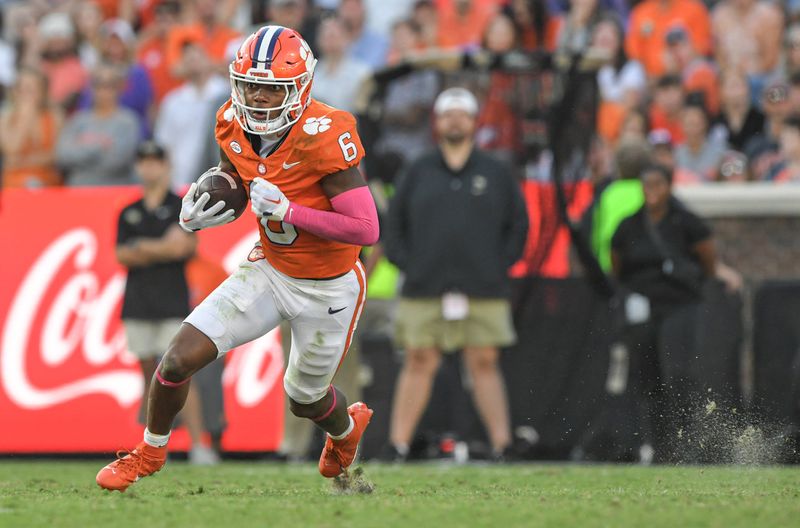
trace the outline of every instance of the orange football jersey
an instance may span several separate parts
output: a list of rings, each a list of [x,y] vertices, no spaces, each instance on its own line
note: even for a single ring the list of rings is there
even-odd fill
[[[218,110],[215,131],[217,141],[248,188],[254,178],[261,177],[276,185],[291,202],[312,208],[330,211],[333,207],[321,188],[320,180],[326,176],[358,165],[363,156],[363,148],[356,130],[356,121],[352,115],[312,99],[299,120],[289,131],[277,148],[265,159],[255,152],[249,139],[236,120],[229,100]],[[260,237],[265,257],[275,269],[291,277],[317,279],[339,276],[352,270],[361,247],[322,238],[285,222],[269,221],[266,227],[259,222]]]

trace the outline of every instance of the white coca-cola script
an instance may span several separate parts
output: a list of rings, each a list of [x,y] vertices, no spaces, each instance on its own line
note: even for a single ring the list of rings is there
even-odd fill
[[[102,284],[94,269],[98,252],[98,242],[94,232],[87,228],[75,228],[63,233],[49,244],[31,266],[15,292],[0,339],[0,382],[4,391],[13,403],[23,409],[43,409],[89,395],[111,396],[122,408],[136,404],[142,395],[143,384],[136,360],[126,352],[124,333],[115,311],[124,292],[124,272],[117,272]],[[280,380],[283,368],[280,341],[274,332],[238,349],[227,368],[223,379],[225,385],[231,388],[237,404],[247,408],[258,405]],[[57,369],[67,361],[79,358],[85,363],[85,369],[70,369],[82,374],[53,386],[36,386],[29,370],[33,364],[37,368]],[[243,258],[255,238],[250,234],[234,245],[224,259],[227,268],[237,258]],[[33,334],[40,327],[38,335]]]

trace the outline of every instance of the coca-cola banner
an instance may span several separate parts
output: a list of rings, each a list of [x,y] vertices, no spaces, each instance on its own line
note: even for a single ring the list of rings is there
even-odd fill
[[[142,427],[136,421],[144,383],[136,359],[128,353],[120,317],[121,301],[125,283],[125,270],[116,263],[114,252],[117,215],[122,208],[140,195],[136,188],[101,188],[93,189],[4,190],[0,210],[0,246],[3,250],[0,296],[0,413],[4,434],[0,435],[0,452],[98,452],[132,446],[141,439]],[[223,438],[223,448],[234,451],[275,450],[282,434],[282,355],[278,336],[275,332],[228,354],[222,382],[228,427]],[[229,272],[246,256],[257,238],[254,220],[250,213],[229,225],[201,232],[199,252],[221,263]],[[178,429],[170,445],[178,449],[187,447],[187,436]]]

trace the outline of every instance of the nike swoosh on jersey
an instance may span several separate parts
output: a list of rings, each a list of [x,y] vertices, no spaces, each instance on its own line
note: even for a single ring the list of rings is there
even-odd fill
[[[282,167],[283,167],[283,169],[287,170],[301,163],[301,161],[296,162],[292,163],[286,163],[284,160]]]
[[[328,309],[328,313],[332,315],[340,312],[347,308],[347,306],[341,308],[340,309],[334,310],[330,307]]]

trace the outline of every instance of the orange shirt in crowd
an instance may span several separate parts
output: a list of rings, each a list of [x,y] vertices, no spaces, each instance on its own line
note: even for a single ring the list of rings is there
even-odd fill
[[[167,61],[167,39],[160,37],[153,37],[141,43],[137,55],[137,61],[144,66],[148,73],[154,90],[155,100],[158,105],[168,92],[182,84],[181,80],[173,75]]]
[[[108,19],[117,18],[119,14],[119,6],[120,0],[93,0],[93,3],[97,5],[101,12],[104,19]]]
[[[717,73],[713,66],[706,60],[698,60],[689,65],[683,73],[683,85],[685,93],[698,92],[703,92],[705,99],[705,107],[711,115],[715,115],[719,112],[720,102]]]
[[[651,106],[649,114],[650,126],[650,130],[664,129],[668,130],[672,138],[673,143],[677,145],[683,143],[684,139],[684,135],[682,125],[679,117],[672,119],[658,106],[654,104]]]
[[[2,185],[6,188],[14,187],[18,188],[25,187],[58,186],[63,182],[60,173],[56,170],[54,162],[43,164],[30,164],[26,166],[11,167],[5,166],[2,173]],[[39,128],[41,135],[35,140],[28,139],[22,146],[17,155],[24,156],[44,152],[54,152],[58,136],[56,114],[50,110],[41,113],[39,119]]]
[[[227,26],[219,24],[210,29],[201,23],[191,25],[183,25],[174,27],[167,36],[166,53],[167,66],[171,69],[180,61],[183,47],[187,42],[196,42],[202,46],[212,61],[219,64],[230,60],[226,53],[231,43],[240,36],[238,32]]]
[[[138,22],[140,27],[140,31],[148,27],[155,19],[156,7],[160,4],[162,0],[137,0]]]
[[[438,12],[438,46],[445,48],[454,48],[479,45],[482,41],[485,29],[493,16],[497,12],[498,0],[473,0],[469,11],[465,17],[459,16],[455,9],[453,0],[437,0],[435,4]]]
[[[610,101],[600,101],[598,108],[596,120],[597,122],[597,133],[607,142],[613,144],[618,139],[622,129],[623,124],[627,115],[627,108],[621,103]]]
[[[629,57],[642,63],[648,75],[653,77],[662,75],[665,71],[664,56],[666,43],[664,38],[671,27],[678,25],[685,27],[695,49],[701,55],[708,55],[711,48],[711,32],[709,15],[704,5],[697,0],[645,0],[631,11],[625,43],[625,48]]]

